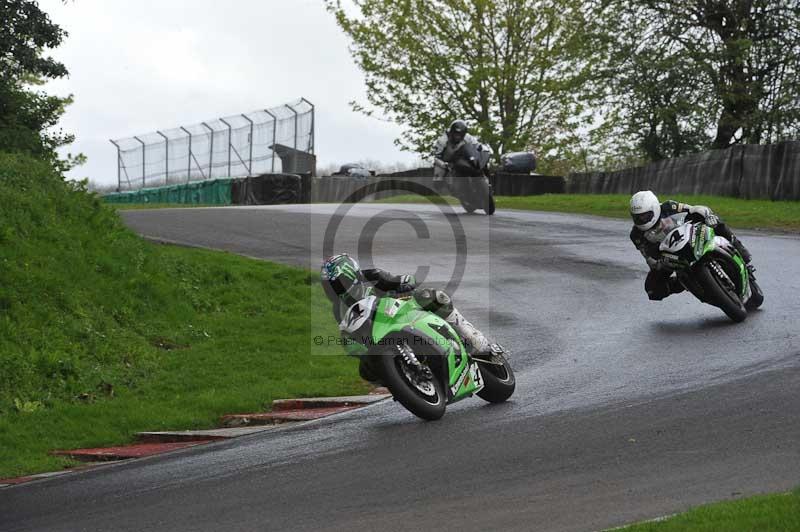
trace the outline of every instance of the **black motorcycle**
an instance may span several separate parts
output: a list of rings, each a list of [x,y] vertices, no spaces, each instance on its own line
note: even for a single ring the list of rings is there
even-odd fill
[[[457,198],[467,213],[471,213],[481,208],[488,216],[495,213],[495,202],[492,187],[488,179],[489,173],[488,164],[493,152],[490,146],[483,144],[478,145],[464,144],[457,152],[453,162],[447,163],[437,160],[435,164],[446,171],[444,179],[451,194]]]

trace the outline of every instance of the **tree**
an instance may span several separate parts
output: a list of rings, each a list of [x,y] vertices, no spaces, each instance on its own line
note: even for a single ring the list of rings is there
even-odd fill
[[[577,139],[576,131],[585,115],[575,91],[585,78],[587,64],[581,55],[586,49],[580,43],[587,22],[579,0],[353,0],[352,9],[343,7],[340,0],[327,0],[329,9],[351,41],[351,52],[366,78],[367,98],[372,108],[353,102],[354,108],[369,115],[380,110],[384,116],[406,126],[407,136],[395,141],[402,148],[429,155],[434,140],[455,118],[464,118],[477,127],[477,135],[497,153],[536,147],[542,156],[557,159],[571,154]]]
[[[33,89],[47,79],[55,79],[67,75],[67,69],[63,64],[44,54],[45,49],[54,48],[61,44],[66,34],[59,26],[51,22],[47,14],[40,9],[35,1],[25,0],[0,0],[0,17],[4,21],[0,29],[0,151],[24,151],[49,160],[64,167],[81,160],[82,156],[66,161],[59,161],[55,151],[57,147],[71,143],[75,136],[50,130],[55,126],[67,105],[72,101],[71,96],[63,98],[49,95]]]
[[[603,49],[600,83],[607,114],[606,128],[633,142],[648,160],[657,160],[711,148],[724,148],[738,142],[757,143],[778,141],[796,137],[800,123],[800,5],[797,0],[602,0],[591,3],[600,20]]]

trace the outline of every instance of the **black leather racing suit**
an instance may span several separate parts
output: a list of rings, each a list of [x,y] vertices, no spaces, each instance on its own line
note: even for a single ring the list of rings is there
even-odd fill
[[[749,252],[723,221],[706,206],[694,206],[669,200],[662,203],[660,219],[654,227],[646,231],[633,227],[630,234],[631,241],[642,254],[650,267],[650,271],[645,281],[645,290],[651,300],[661,300],[674,293],[682,292],[684,288],[673,274],[673,270],[667,267],[660,259],[659,245],[670,231],[686,222],[701,221],[714,228],[716,234],[725,238],[733,244],[742,255],[746,263],[750,263],[751,257]]]
[[[474,136],[467,134],[461,142],[455,144],[449,141],[447,134],[443,134],[437,141],[433,148],[432,153],[435,161],[441,161],[445,163],[449,163],[455,177],[473,177],[482,175],[482,171],[478,160],[480,156],[478,152],[480,144]],[[434,164],[438,169],[438,164]]]
[[[347,309],[360,299],[372,295],[377,291],[379,295],[392,295],[411,294],[423,308],[436,313],[445,317],[452,311],[452,303],[446,293],[440,290],[424,289],[417,290],[416,278],[412,275],[394,275],[384,270],[375,268],[361,270],[361,275],[367,281],[359,294],[352,294],[345,298],[341,298],[326,289],[326,293],[333,304],[334,316],[339,323]],[[447,301],[446,305],[438,302],[439,301]]]

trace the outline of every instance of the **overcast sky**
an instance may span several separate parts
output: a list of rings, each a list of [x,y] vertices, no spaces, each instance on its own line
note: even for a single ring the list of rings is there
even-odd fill
[[[415,161],[417,156],[397,149],[392,140],[402,133],[399,126],[353,112],[347,103],[354,99],[365,103],[363,77],[348,53],[348,42],[320,0],[239,0],[228,2],[205,0],[120,1],[78,0],[64,4],[59,0],[40,0],[40,5],[69,35],[63,44],[51,54],[66,64],[70,77],[47,84],[46,91],[57,95],[74,94],[75,100],[61,120],[61,126],[78,137],[68,151],[86,153],[89,162],[71,172],[70,177],[88,177],[99,183],[116,183],[116,151],[108,140],[283,104],[303,96],[316,105],[316,149],[319,166],[369,158],[389,163]]]

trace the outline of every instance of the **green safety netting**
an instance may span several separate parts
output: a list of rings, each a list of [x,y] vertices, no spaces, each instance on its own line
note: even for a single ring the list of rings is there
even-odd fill
[[[145,188],[134,191],[115,193],[106,195],[102,198],[109,203],[128,203],[132,204],[161,203],[228,205],[232,203],[231,187],[233,179],[216,179],[214,180],[192,182],[184,184],[152,188]]]

